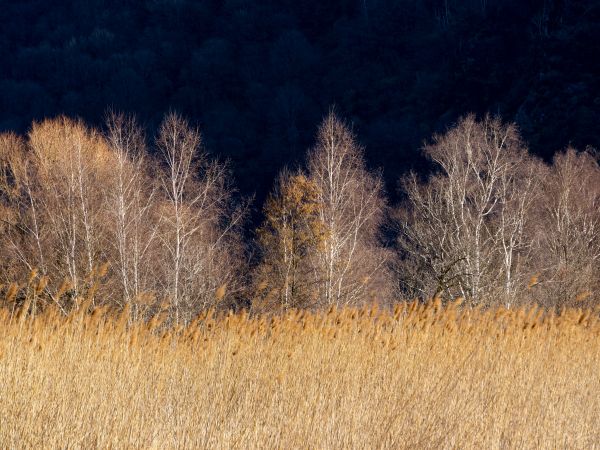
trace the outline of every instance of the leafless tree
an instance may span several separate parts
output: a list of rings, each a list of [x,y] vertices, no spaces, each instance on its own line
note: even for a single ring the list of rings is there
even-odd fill
[[[112,164],[110,152],[103,138],[95,131],[86,127],[83,123],[62,117],[57,119],[34,123],[28,137],[29,150],[36,169],[36,192],[31,194],[32,202],[32,213],[39,208],[38,224],[43,224],[45,231],[43,237],[45,242],[44,247],[48,249],[45,265],[57,278],[69,278],[76,293],[81,291],[87,278],[98,266],[108,260],[103,247],[104,242],[102,221],[104,200],[101,187],[108,178]]]
[[[157,290],[156,279],[155,260],[158,255],[156,248],[157,244],[158,222],[156,218],[156,209],[157,197],[155,184],[151,181],[149,170],[153,165],[147,153],[144,133],[133,117],[111,112],[107,118],[106,138],[113,156],[114,166],[106,185],[106,226],[109,238],[107,245],[111,250],[111,266],[120,282],[123,302],[128,303],[134,302],[133,309],[134,316],[139,314],[140,305],[136,302],[146,294]]]
[[[424,152],[437,166],[438,172],[431,176],[427,183],[421,183],[414,174],[405,178],[402,183],[407,200],[396,214],[399,231],[399,247],[403,262],[400,270],[405,290],[409,294],[430,297],[436,295],[461,296],[475,303],[487,301],[513,302],[527,274],[523,261],[532,245],[525,233],[529,226],[530,212],[539,194],[537,170],[541,163],[529,156],[514,125],[502,124],[499,120],[488,117],[479,122],[472,116],[467,116],[443,136],[435,136],[432,144],[426,146]]]
[[[332,112],[324,120],[319,129],[316,145],[308,154],[308,175],[317,188],[318,212],[321,222],[325,225],[326,236],[323,248],[315,254],[315,265],[318,271],[321,285],[321,301],[326,305],[339,305],[358,304],[370,299],[386,300],[388,296],[387,262],[389,258],[380,241],[381,228],[387,204],[383,193],[383,184],[380,174],[368,171],[364,159],[364,151],[349,128]]]
[[[239,269],[243,261],[241,253],[238,229],[244,216],[244,209],[232,209],[229,169],[225,164],[209,160],[202,148],[200,132],[177,114],[172,113],[166,116],[160,128],[157,143],[165,164],[160,179],[165,202],[160,211],[162,225],[161,240],[168,256],[166,287],[172,301],[175,323],[187,320],[194,311],[215,304],[215,291],[227,289],[234,294],[238,286]]]
[[[600,299],[597,294],[600,287],[600,167],[598,161],[598,156],[589,151],[578,153],[572,148],[556,155],[553,164],[543,179],[541,190],[543,195],[536,213],[538,224],[537,236],[539,244],[537,257],[538,277],[535,289],[538,293],[536,300],[555,306],[574,304],[578,301],[597,303]]]
[[[45,273],[45,266],[44,253],[41,246],[41,234],[36,201],[32,192],[35,187],[32,182],[35,178],[34,168],[27,154],[26,142],[20,137],[12,133],[0,134],[0,230],[3,239],[0,248],[4,256],[4,260],[2,272],[4,282],[13,281],[18,279],[19,272],[32,270],[39,266]],[[35,249],[31,246],[35,240]]]
[[[73,306],[82,295],[92,296],[97,288],[97,278],[107,272],[99,266],[111,267],[101,285],[104,300],[120,306],[131,304],[136,315],[144,314],[143,305],[150,311],[166,295],[173,301],[173,321],[185,321],[199,309],[233,301],[243,288],[245,256],[240,228],[247,206],[243,203],[235,205],[229,170],[225,164],[210,161],[202,150],[199,133],[174,113],[166,117],[156,142],[165,159],[161,166],[147,154],[143,132],[132,117],[110,113],[104,135],[78,121],[62,117],[33,124],[26,140],[11,134],[0,135],[0,213],[2,237],[0,248],[5,253],[7,270],[2,273],[6,280],[20,273],[37,270],[50,275],[57,285],[67,278]],[[148,303],[144,295],[151,292],[157,297],[157,302]],[[152,171],[160,175],[153,178]]]

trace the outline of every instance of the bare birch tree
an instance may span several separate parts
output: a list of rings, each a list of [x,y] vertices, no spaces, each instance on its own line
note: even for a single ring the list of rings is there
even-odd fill
[[[114,166],[106,185],[106,226],[109,237],[107,244],[111,249],[111,265],[120,282],[122,293],[122,302],[133,303],[133,315],[137,317],[141,305],[137,304],[142,295],[157,290],[155,260],[158,255],[156,248],[158,225],[156,218],[156,189],[149,175],[150,162],[147,152],[144,133],[133,117],[126,116],[122,114],[110,113],[107,118],[107,127],[106,138],[113,156]]]
[[[161,239],[168,256],[167,276],[165,286],[172,302],[175,322],[185,321],[197,310],[211,306],[215,303],[215,292],[219,289],[227,289],[234,294],[237,289],[237,280],[242,260],[238,230],[245,211],[232,209],[231,196],[230,175],[226,165],[209,160],[202,148],[200,132],[175,113],[166,116],[160,128],[157,143],[165,164],[160,180],[166,201],[160,212],[163,225]]]
[[[507,125],[489,117],[478,123],[473,116],[467,116],[443,136],[435,136],[432,144],[425,147],[424,152],[436,165],[439,171],[422,184],[414,174],[402,180],[407,202],[397,214],[399,229],[399,248],[403,261],[400,272],[406,293],[426,297],[444,295],[451,297],[461,296],[476,304],[486,301],[505,301],[509,303],[516,297],[518,281],[522,283],[527,274],[522,261],[531,245],[525,232],[529,225],[530,211],[536,200],[538,191],[537,162],[529,156],[514,125]]]
[[[388,296],[387,262],[388,256],[380,242],[380,233],[385,210],[387,206],[383,191],[383,182],[380,175],[368,171],[364,159],[364,151],[349,128],[334,113],[330,113],[320,126],[316,144],[308,156],[308,176],[317,188],[318,215],[326,230],[326,237],[323,249],[315,254],[315,262],[319,274],[321,290],[321,302],[326,305],[341,305],[359,304],[371,299],[385,300]]]
[[[573,149],[569,149],[556,155],[552,165],[543,179],[542,188],[543,197],[536,212],[539,245],[536,263],[539,274],[535,289],[538,293],[535,299],[550,306],[576,305],[578,301],[582,302],[595,303],[599,302],[598,291],[600,287],[600,168],[597,155],[590,152],[577,152]]]

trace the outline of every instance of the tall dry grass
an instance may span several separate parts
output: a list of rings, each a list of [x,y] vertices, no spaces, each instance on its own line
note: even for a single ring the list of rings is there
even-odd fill
[[[119,315],[100,309],[84,314],[85,308],[66,317],[51,308],[35,317],[6,309],[0,313],[0,448],[74,448],[89,447],[196,448],[452,448],[593,448],[600,440],[600,322],[592,311],[566,310],[559,314],[530,310],[477,310],[433,302],[427,305],[412,303],[398,305],[395,310],[353,309],[315,313],[292,311],[278,317],[204,314],[186,328],[165,329],[159,316],[148,323],[128,323],[127,311]]]

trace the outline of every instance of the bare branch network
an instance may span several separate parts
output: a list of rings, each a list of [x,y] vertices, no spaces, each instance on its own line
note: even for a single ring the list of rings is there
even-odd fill
[[[413,173],[401,179],[403,202],[391,208],[386,200],[381,173],[367,169],[363,150],[350,127],[332,112],[324,118],[303,169],[282,171],[264,207],[264,220],[251,243],[243,237],[250,201],[237,199],[228,165],[211,158],[203,148],[201,132],[175,113],[166,115],[149,152],[147,137],[134,118],[110,112],[102,132],[65,117],[34,123],[25,138],[11,133],[0,134],[0,219],[1,283],[17,282],[21,289],[33,278],[46,279],[38,308],[54,303],[64,312],[80,306],[82,297],[132,309],[133,316],[143,318],[164,309],[174,323],[187,323],[197,312],[211,308],[248,307],[257,311],[387,303],[406,298],[463,298],[472,305],[539,303],[549,307],[598,304],[600,288],[600,166],[597,152],[569,149],[556,155],[550,166],[530,154],[516,127],[489,116],[480,120],[468,115],[444,134],[436,136],[422,149],[436,169],[426,180]],[[390,229],[396,234],[390,244]]]

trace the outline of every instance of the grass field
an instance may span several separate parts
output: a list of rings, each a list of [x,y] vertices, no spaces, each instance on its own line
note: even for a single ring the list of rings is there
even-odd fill
[[[76,313],[66,318],[51,310],[35,317],[3,311],[0,315],[0,448],[132,448],[276,448],[592,448],[600,443],[600,321],[591,311],[566,310],[559,314],[546,314],[536,310],[477,310],[452,305],[405,303],[388,312],[372,309],[331,311],[321,313],[291,312],[278,317],[206,314],[185,329],[165,330],[158,317],[146,324],[128,324],[127,316],[97,310],[90,314]]]

